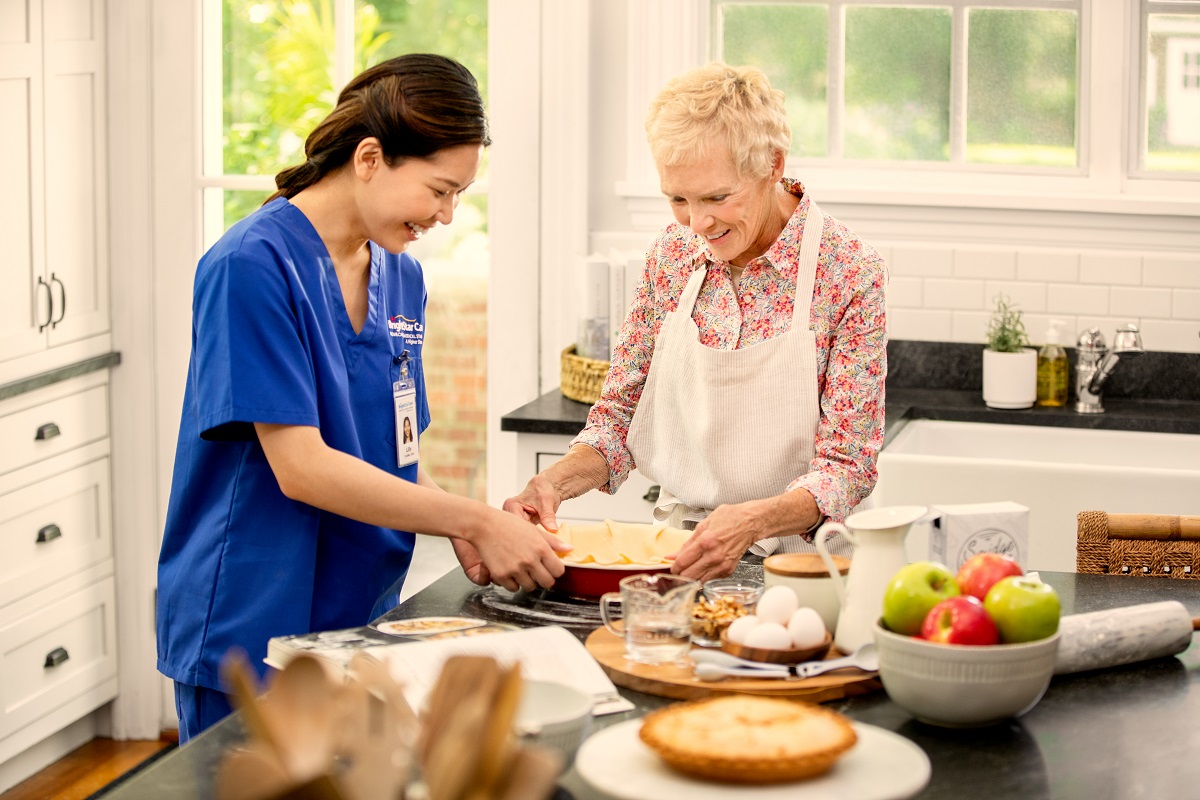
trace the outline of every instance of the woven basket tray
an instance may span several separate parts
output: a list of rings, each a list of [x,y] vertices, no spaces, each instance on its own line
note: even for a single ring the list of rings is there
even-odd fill
[[[577,356],[575,344],[564,349],[561,355],[561,392],[565,397],[581,402],[592,404],[599,399],[603,382],[609,368],[609,362]]]

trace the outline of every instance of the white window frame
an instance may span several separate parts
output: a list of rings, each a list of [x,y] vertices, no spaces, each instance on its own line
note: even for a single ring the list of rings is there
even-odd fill
[[[1147,36],[1149,15],[1153,14],[1184,14],[1194,16],[1200,21],[1200,5],[1195,2],[1171,2],[1167,0],[1136,0],[1131,4],[1129,26],[1130,34],[1129,51],[1136,62],[1133,96],[1136,101],[1131,107],[1127,124],[1133,133],[1130,137],[1131,144],[1128,155],[1128,171],[1132,180],[1159,181],[1172,181],[1191,186],[1193,194],[1200,194],[1200,178],[1175,175],[1144,169],[1141,155],[1147,151],[1147,134],[1144,112],[1147,100],[1145,75],[1147,68],[1148,54],[1143,47]]]
[[[950,168],[932,169],[928,166],[834,163],[821,159],[789,159],[788,170],[830,203],[959,208],[1010,209],[1152,215],[1200,216],[1198,181],[1171,179],[1130,170],[1130,154],[1137,155],[1140,111],[1140,16],[1143,0],[1081,0],[1080,90],[1079,107],[1080,172],[1071,175],[1017,174]],[[629,121],[641,121],[653,95],[670,77],[709,60],[711,0],[628,0],[627,111]],[[625,198],[634,222],[661,219],[658,181],[640,125],[628,125],[626,174],[615,190]],[[1092,58],[1091,53],[1105,53],[1105,58]]]

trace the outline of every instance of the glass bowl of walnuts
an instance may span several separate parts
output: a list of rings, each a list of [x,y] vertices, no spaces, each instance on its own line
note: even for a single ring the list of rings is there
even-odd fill
[[[755,606],[765,589],[765,585],[758,580],[739,578],[724,578],[706,582],[693,608],[691,641],[700,646],[719,647],[721,643],[721,634],[734,619],[753,612]]]

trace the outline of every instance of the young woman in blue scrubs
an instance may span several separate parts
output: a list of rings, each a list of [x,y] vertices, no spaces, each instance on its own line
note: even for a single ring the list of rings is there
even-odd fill
[[[414,531],[449,537],[468,578],[483,586],[492,581],[511,590],[549,587],[564,568],[558,554],[571,548],[514,515],[441,491],[418,462],[420,433],[430,424],[422,356],[427,295],[420,264],[404,251],[435,224],[450,224],[458,199],[475,177],[489,133],[475,78],[456,61],[419,53],[391,59],[363,72],[344,87],[336,107],[305,141],[306,162],[277,175],[278,192],[255,212],[232,227],[200,260],[195,280],[191,355],[158,579],[157,629],[159,670],[174,680],[182,743],[231,712],[219,675],[220,661],[231,648],[243,649],[260,670],[269,637],[362,625],[397,604],[414,545]],[[415,425],[416,437],[405,436],[401,420]]]

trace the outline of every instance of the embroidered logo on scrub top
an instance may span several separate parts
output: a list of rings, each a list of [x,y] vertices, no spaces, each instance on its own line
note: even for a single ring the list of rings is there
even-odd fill
[[[402,315],[396,315],[388,319],[388,327],[390,335],[394,337],[402,338],[407,345],[423,345],[423,325],[417,320],[408,318]]]

